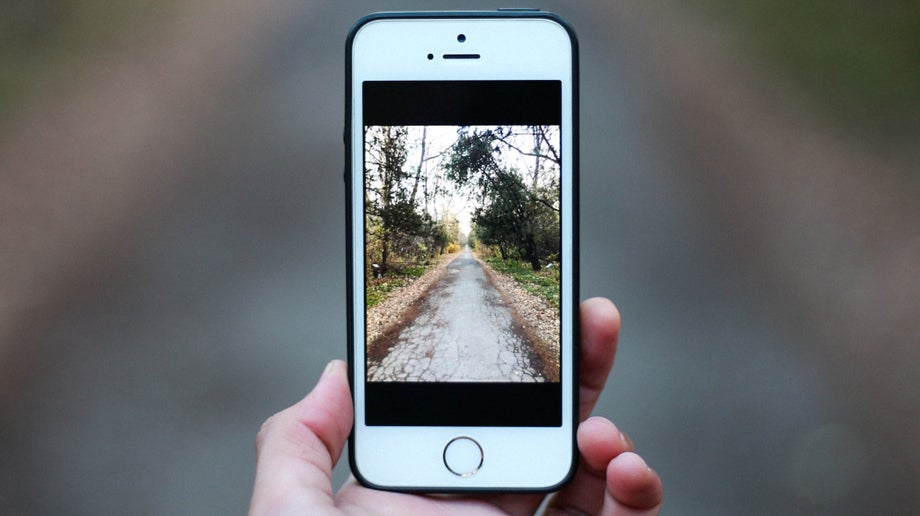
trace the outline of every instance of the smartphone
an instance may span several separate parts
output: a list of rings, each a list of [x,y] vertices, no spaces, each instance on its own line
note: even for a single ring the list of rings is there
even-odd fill
[[[378,489],[425,492],[486,491],[551,491],[563,485],[573,473],[578,455],[574,438],[577,420],[578,178],[577,43],[572,29],[556,15],[534,10],[501,10],[494,12],[425,12],[372,14],[358,21],[347,38],[346,152],[349,360],[356,422],[350,438],[350,465],[358,481]]]

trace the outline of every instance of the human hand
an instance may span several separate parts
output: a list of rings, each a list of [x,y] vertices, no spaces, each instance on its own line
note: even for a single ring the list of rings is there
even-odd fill
[[[379,491],[360,486],[352,476],[334,496],[331,481],[332,470],[341,455],[353,423],[353,409],[345,363],[336,359],[328,365],[312,392],[296,404],[274,415],[263,424],[256,439],[257,458],[256,479],[249,514],[344,514],[353,513],[410,514],[534,514],[544,499],[543,494],[475,494],[446,497]],[[594,297],[581,304],[580,395],[580,421],[576,436],[582,460],[572,481],[553,495],[547,506],[548,513],[653,515],[658,513],[663,494],[660,478],[633,450],[633,443],[607,419],[589,416],[604,386],[614,360],[620,323],[619,313],[609,300]]]

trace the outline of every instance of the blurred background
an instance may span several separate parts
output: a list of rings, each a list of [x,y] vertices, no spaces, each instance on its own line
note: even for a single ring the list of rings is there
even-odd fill
[[[345,35],[356,18],[375,10],[497,7],[485,2],[198,1],[2,1],[0,21],[0,514],[241,513],[247,508],[253,478],[255,433],[264,419],[305,395],[329,359],[345,356],[345,245],[342,131]],[[582,143],[582,297],[609,296],[620,306],[624,322],[617,364],[597,410],[625,429],[664,481],[666,514],[907,514],[920,512],[920,153],[920,4],[907,0],[856,2],[769,0],[539,2],[570,21],[581,45]],[[346,479],[348,466],[338,466],[336,482]]]

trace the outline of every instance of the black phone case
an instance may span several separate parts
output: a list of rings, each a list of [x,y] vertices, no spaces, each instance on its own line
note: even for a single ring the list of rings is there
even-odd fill
[[[573,356],[575,362],[572,369],[573,395],[572,404],[573,428],[577,430],[578,418],[578,399],[580,331],[578,322],[579,276],[579,79],[578,44],[575,32],[567,22],[554,13],[532,9],[501,9],[494,11],[420,11],[372,13],[359,19],[349,31],[346,42],[345,69],[345,83],[346,87],[344,132],[345,162],[344,177],[346,196],[346,271],[347,329],[349,382],[354,400],[355,367],[354,360],[354,280],[352,273],[354,229],[352,187],[352,122],[352,51],[355,35],[362,26],[372,21],[384,19],[474,19],[497,18],[523,19],[542,18],[554,21],[567,30],[572,44],[572,111],[573,115],[572,182],[573,215],[572,228],[572,245],[573,277],[572,294],[574,300],[571,317],[574,323],[573,334]],[[540,489],[516,488],[435,488],[428,486],[397,488],[377,485],[364,478],[355,463],[355,451],[357,444],[353,428],[349,437],[349,466],[356,479],[366,487],[382,490],[419,493],[466,493],[479,492],[502,493],[544,493],[556,491],[571,480],[577,468],[579,455],[574,430],[572,436],[573,462],[569,473],[559,484]]]

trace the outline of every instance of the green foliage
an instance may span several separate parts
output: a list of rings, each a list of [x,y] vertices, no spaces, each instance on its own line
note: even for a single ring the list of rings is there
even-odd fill
[[[478,193],[480,204],[475,210],[473,217],[475,240],[498,248],[503,258],[523,258],[536,272],[549,255],[557,254],[559,246],[558,179],[552,179],[544,184],[539,181],[542,170],[539,160],[551,160],[550,155],[542,156],[542,142],[547,141],[545,127],[530,127],[535,143],[534,149],[526,151],[509,144],[511,129],[499,127],[494,130],[476,131],[461,130],[445,166],[448,178],[461,186],[472,186]],[[534,156],[535,164],[530,184],[525,183],[524,175],[517,170],[503,166],[499,159],[503,149]]]
[[[408,128],[401,126],[378,126],[365,129],[365,212],[365,247],[368,279],[375,279],[390,275],[392,262],[412,262],[420,264],[429,264],[433,258],[443,253],[452,242],[456,242],[458,233],[458,222],[445,213],[440,220],[435,220],[424,208],[423,197],[428,193],[420,194],[420,185],[424,184],[421,165],[414,169],[407,166]],[[424,161],[424,132],[421,147]]]
[[[402,279],[397,277],[389,277],[385,280],[373,281],[366,287],[366,304],[367,308],[372,308],[384,300],[390,292],[405,285]]]
[[[421,276],[430,269],[430,266],[416,265],[412,265],[404,268],[399,271],[401,275],[413,278],[417,278]]]
[[[371,308],[383,301],[395,290],[408,285],[423,275],[430,269],[432,265],[419,265],[410,263],[405,265],[393,264],[389,272],[386,277],[368,279],[365,293],[367,308]]]
[[[390,251],[395,239],[407,233],[414,233],[423,222],[409,197],[405,182],[408,175],[405,171],[407,128],[396,126],[374,128],[365,132],[365,137],[369,143],[366,152],[365,175],[367,184],[365,192],[365,206],[369,236],[379,241],[380,253],[379,264],[384,273],[387,269]]]
[[[484,259],[493,269],[511,277],[526,291],[549,302],[555,309],[560,307],[560,284],[559,263],[553,263],[552,267],[534,271],[527,263],[512,259],[506,260],[496,257]]]
[[[871,137],[913,145],[920,133],[920,5],[916,0],[884,0],[872,2],[842,2],[834,0],[752,0],[741,2],[726,0],[706,0],[712,16],[726,21],[737,28],[739,47],[763,57],[775,73],[783,73],[792,79],[813,103],[839,123]]]

